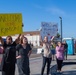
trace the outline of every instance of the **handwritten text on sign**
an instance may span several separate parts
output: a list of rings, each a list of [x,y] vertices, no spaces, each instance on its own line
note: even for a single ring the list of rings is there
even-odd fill
[[[0,36],[4,36],[11,35],[18,34],[22,33],[22,15],[20,14],[0,14]]]
[[[53,37],[51,36],[56,36],[56,35],[58,31],[58,27],[57,23],[52,23],[42,22],[41,24],[41,28],[42,28],[40,33],[42,37],[42,39],[46,36],[47,36],[49,40]]]

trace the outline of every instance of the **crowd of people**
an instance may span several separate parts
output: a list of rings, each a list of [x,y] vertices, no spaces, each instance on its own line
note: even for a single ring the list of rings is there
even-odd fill
[[[20,75],[30,75],[30,69],[29,62],[29,58],[32,52],[32,48],[30,47],[32,47],[29,43],[28,45],[28,40],[25,36],[20,34],[16,39],[17,40],[13,41],[11,36],[7,36],[6,39],[6,41],[3,41],[2,37],[0,35],[0,51],[3,51],[0,53],[3,53],[2,62],[1,60],[1,65],[2,75],[15,75],[15,64],[17,63],[19,74]],[[61,71],[63,61],[64,59],[64,55],[66,55],[66,60],[67,58],[67,50],[68,46],[66,42],[64,41],[62,44],[60,41],[56,43],[54,42],[53,41],[54,37],[55,39],[54,35],[50,41],[48,41],[48,37],[46,35],[42,41],[42,39],[40,36],[40,45],[42,45],[43,51],[43,56],[42,54],[43,60],[43,62],[41,71],[41,75],[45,74],[44,73],[45,67],[47,63],[47,75],[49,75],[51,61],[56,59],[57,63],[57,72],[61,72],[62,70]]]
[[[20,34],[16,40],[14,41],[13,41],[11,36],[7,36],[6,39],[5,43],[2,38],[1,36],[0,39],[0,44],[1,42],[0,50],[3,50],[3,56],[1,64],[2,75],[15,75],[15,64],[17,63],[19,74],[20,75],[30,75],[29,60],[30,54],[31,56],[32,49],[30,45],[29,46],[27,38]]]

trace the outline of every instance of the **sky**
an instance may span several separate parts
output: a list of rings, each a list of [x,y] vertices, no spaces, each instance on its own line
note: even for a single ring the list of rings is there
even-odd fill
[[[24,23],[23,31],[34,31],[40,29],[41,25],[41,22],[54,22],[58,23],[58,30],[60,34],[60,21],[59,16],[63,17],[62,18],[63,32],[63,37],[70,38],[68,37],[72,37],[76,38],[76,0],[0,0],[0,13],[22,13],[23,25]]]

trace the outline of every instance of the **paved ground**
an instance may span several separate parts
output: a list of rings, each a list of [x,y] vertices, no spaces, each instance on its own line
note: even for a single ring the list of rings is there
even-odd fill
[[[50,68],[50,75],[76,75],[76,55],[69,55],[68,58],[68,60],[64,60],[64,63],[62,68],[63,72],[60,74],[56,72],[56,61],[52,61]],[[31,75],[40,75],[41,71],[42,63],[42,58],[40,54],[39,55],[35,54],[32,54],[30,60],[30,67]],[[16,67],[16,74],[14,75],[18,75],[17,65]],[[46,69],[44,74],[45,75],[46,75]],[[1,71],[0,74],[1,75]]]
[[[76,75],[76,55],[72,55],[74,56],[68,56],[68,60],[64,60],[62,70],[64,72],[60,73],[57,73],[56,70],[56,64],[52,66],[50,72],[51,70],[50,74],[51,72],[51,75]]]
[[[63,72],[61,74],[56,72],[56,61],[52,61],[50,69],[50,75],[76,75],[76,56],[68,56],[68,60],[64,60],[64,63],[62,69]],[[40,75],[41,71],[42,63],[42,57],[39,57],[35,58],[30,58],[30,65],[31,75]],[[46,68],[45,71],[44,75],[46,75]],[[16,71],[16,75],[18,75],[17,70]],[[53,73],[52,74],[52,72],[53,72]]]

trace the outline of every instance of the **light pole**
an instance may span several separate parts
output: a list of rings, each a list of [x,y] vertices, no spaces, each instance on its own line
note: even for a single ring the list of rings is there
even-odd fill
[[[61,30],[61,44],[62,42],[62,37],[63,39],[62,32],[62,17],[58,17],[60,18],[60,22]]]

